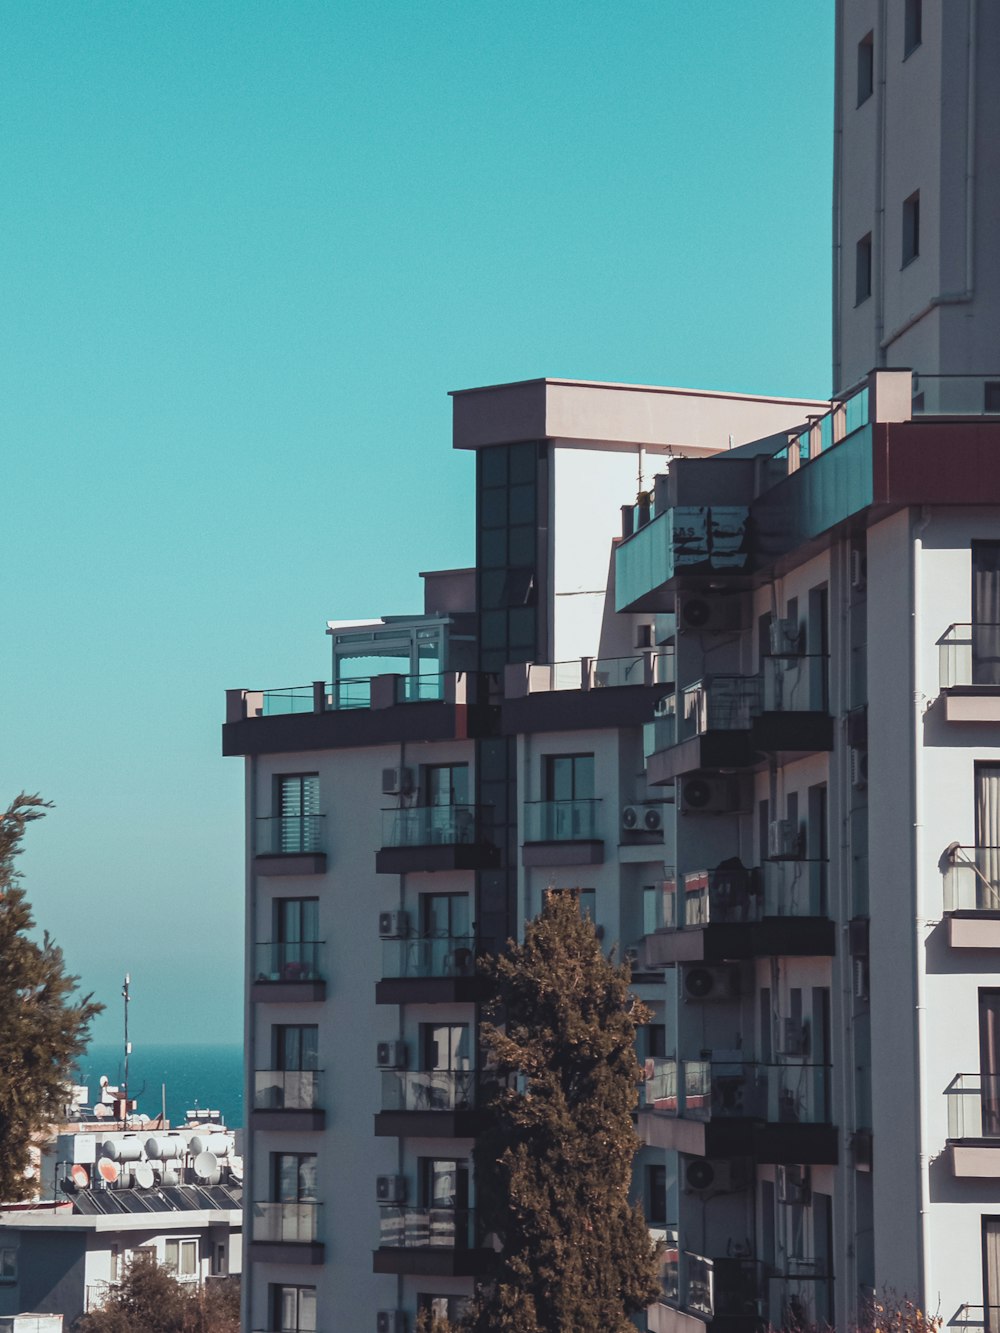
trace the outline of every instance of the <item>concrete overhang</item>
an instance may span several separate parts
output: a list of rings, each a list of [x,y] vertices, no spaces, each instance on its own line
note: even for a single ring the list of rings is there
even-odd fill
[[[630,451],[640,447],[653,454],[702,457],[803,425],[808,417],[829,411],[830,402],[668,387],[543,378],[453,392],[453,446],[459,449],[476,449],[502,443],[543,440],[575,448]]]

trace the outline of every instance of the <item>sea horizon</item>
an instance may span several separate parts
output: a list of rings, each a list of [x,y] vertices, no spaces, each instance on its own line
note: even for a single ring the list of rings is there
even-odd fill
[[[137,1110],[151,1117],[159,1115],[165,1104],[167,1117],[174,1125],[183,1123],[188,1110],[219,1110],[227,1127],[236,1128],[243,1126],[243,1046],[239,1042],[134,1043],[129,1058],[129,1096],[138,1102]],[[112,1084],[120,1085],[124,1077],[124,1050],[122,1042],[92,1042],[76,1063],[77,1081],[88,1088],[91,1101],[98,1097],[100,1078],[105,1075]]]

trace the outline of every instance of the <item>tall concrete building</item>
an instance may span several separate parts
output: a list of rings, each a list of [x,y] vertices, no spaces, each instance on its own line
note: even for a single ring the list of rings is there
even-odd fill
[[[474,959],[520,933],[550,886],[574,890],[607,942],[629,952],[635,988],[654,1010],[639,1047],[644,1070],[634,1190],[663,1249],[662,1295],[642,1318],[653,1333],[845,1326],[868,1293],[887,1285],[958,1327],[1000,1330],[1000,473],[997,258],[992,254],[1000,8],[983,0],[845,0],[837,7],[835,378],[830,402],[546,379],[455,394],[454,446],[476,451],[476,552],[470,568],[424,574],[424,613],[329,625],[330,677],[304,687],[229,691],[223,749],[244,759],[247,778],[247,1332],[304,1333],[334,1327],[411,1333],[420,1309],[456,1315],[495,1260],[476,1219],[477,1031],[483,992]]]
[[[944,395],[942,410],[969,412],[1000,410],[1000,391],[983,378],[995,367],[1000,334],[1000,260],[995,237],[1000,208],[1000,8],[991,0],[837,0],[834,174],[834,391],[844,391],[875,366],[914,368],[926,375],[980,376],[978,382],[934,381],[926,389]]]

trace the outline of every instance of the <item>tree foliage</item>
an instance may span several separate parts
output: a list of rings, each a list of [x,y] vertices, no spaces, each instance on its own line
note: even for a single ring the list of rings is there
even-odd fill
[[[76,997],[78,978],[65,972],[62,952],[45,932],[41,943],[29,936],[35,923],[15,866],[27,824],[42,817],[50,806],[37,795],[20,794],[0,818],[0,1199],[11,1202],[30,1197],[33,1187],[29,1178],[30,1148],[62,1114],[73,1064],[86,1047],[90,1022],[104,1008],[89,996]]]
[[[618,966],[604,956],[591,921],[581,917],[574,894],[549,892],[540,916],[528,924],[524,942],[484,965],[497,994],[494,1014],[504,1025],[484,1024],[482,1037],[495,1078],[487,1097],[491,1125],[476,1146],[477,1205],[483,1229],[495,1236],[499,1247],[497,1281],[478,1295],[471,1317],[462,1324],[478,1333],[573,1333],[583,1329],[631,1333],[629,1316],[655,1300],[659,1288],[657,1255],[640,1208],[629,1204],[632,1161],[638,1144],[632,1119],[641,1074],[635,1054],[635,1027],[649,1020],[649,1011],[629,993],[629,966]]]
[[[130,1264],[122,1281],[111,1288],[108,1298],[103,1308],[81,1316],[74,1324],[74,1333],[240,1333],[240,1295],[238,1279],[234,1278],[211,1283],[202,1288],[179,1282],[172,1274],[151,1259],[138,1257]]]

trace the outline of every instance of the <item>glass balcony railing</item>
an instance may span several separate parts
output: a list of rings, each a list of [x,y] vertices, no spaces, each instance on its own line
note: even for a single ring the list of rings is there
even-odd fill
[[[312,684],[296,687],[285,687],[261,692],[260,716],[270,716],[303,713],[310,713],[314,711],[314,692]]]
[[[319,1094],[320,1070],[267,1070],[255,1071],[254,1108],[258,1110],[295,1110],[316,1109],[321,1105]]]
[[[474,936],[435,935],[431,936],[412,936],[400,939],[383,941],[382,978],[436,978],[467,977],[476,976],[476,954],[477,942]]]
[[[477,1076],[474,1070],[457,1071],[382,1071],[382,1109],[386,1111],[439,1111],[448,1112],[472,1109],[476,1102]]]
[[[777,1329],[823,1329],[832,1327],[833,1301],[833,1281],[821,1273],[825,1263],[822,1259],[798,1260],[790,1257],[787,1261],[790,1268],[797,1268],[804,1271],[769,1277],[767,1281],[767,1300],[770,1325]]]
[[[988,1139],[1000,1141],[1000,1075],[972,1073],[956,1075],[946,1089],[949,1139]]]
[[[258,817],[256,821],[255,851],[259,855],[272,855],[322,852],[325,848],[325,816],[317,814],[293,816]]]
[[[444,697],[444,676],[441,672],[432,674],[410,674],[400,676],[397,682],[396,701],[400,703],[426,701],[441,701]]]
[[[977,622],[952,624],[938,641],[939,657],[939,683],[941,689],[964,686],[1000,686],[1000,623]]]
[[[487,834],[487,808],[481,806],[457,805],[420,806],[382,810],[382,846],[388,848],[439,845],[472,845],[485,841]]]
[[[713,868],[686,872],[681,877],[681,892],[676,911],[677,926],[696,927],[715,922],[747,922],[759,919],[761,912],[761,877],[758,868],[744,866],[736,857]]]
[[[281,1242],[312,1243],[320,1240],[320,1204],[316,1202],[299,1201],[295,1202],[257,1202],[253,1203],[252,1238],[258,1242]]]
[[[681,1257],[681,1282],[680,1301],[683,1308],[688,1312],[711,1320],[714,1316],[714,1266],[712,1260],[690,1251],[683,1251]]]
[[[635,685],[668,684],[674,681],[674,649],[666,648],[625,657],[613,658],[599,658],[585,657],[560,662],[531,664],[528,670],[528,693],[537,693],[570,690],[590,690]]]
[[[674,695],[668,695],[659,701],[653,719],[644,724],[643,735],[644,758],[648,759],[651,754],[668,748],[676,744],[678,739],[677,700]]]
[[[762,658],[762,707],[764,711],[792,712],[826,712],[829,706],[828,693],[829,657],[825,654],[797,654],[793,655],[769,655]]]
[[[356,678],[341,678],[331,684],[327,688],[325,704],[327,710],[338,711],[369,708],[371,704],[371,677],[358,677]]]
[[[678,1114],[678,1063],[676,1059],[661,1057],[648,1057],[645,1061],[645,1076],[642,1088],[642,1104],[645,1109],[656,1111],[662,1114],[674,1115]]]
[[[472,1211],[445,1207],[418,1208],[391,1206],[383,1206],[380,1210],[379,1244],[381,1248],[398,1248],[409,1249],[440,1248],[467,1250],[473,1248],[474,1230],[474,1217]]]
[[[296,941],[256,943],[254,947],[254,980],[260,982],[290,982],[324,980],[326,975],[322,960],[324,941]]]
[[[524,808],[524,842],[534,842],[594,840],[602,836],[599,830],[601,801],[597,799],[567,800],[526,802]]]
[[[761,680],[757,675],[713,674],[686,686],[683,691],[677,735],[680,741],[715,730],[749,730],[754,715],[761,710]]]
[[[914,417],[930,415],[956,416],[1000,415],[1000,373],[985,375],[942,374],[928,375],[914,373],[913,381],[912,413]]]
[[[1000,1305],[977,1305],[965,1304],[959,1308],[955,1315],[948,1323],[948,1327],[983,1330],[987,1333],[1000,1333]]]
[[[945,912],[966,911],[986,911],[1000,913],[1000,847],[954,846],[948,850],[944,876],[944,908]]]
[[[829,1119],[828,1102],[829,1066],[801,1064],[764,1064],[745,1062],[699,1060],[683,1062],[681,1112],[685,1117],[704,1120],[724,1118],[751,1118],[773,1123],[827,1123]]]
[[[679,1234],[676,1226],[669,1226],[663,1229],[661,1259],[661,1276],[662,1298],[665,1302],[676,1303],[679,1297],[680,1287],[679,1260]]]
[[[827,915],[827,884],[828,862],[824,860],[768,860],[763,863],[763,916],[768,917],[822,917]]]

